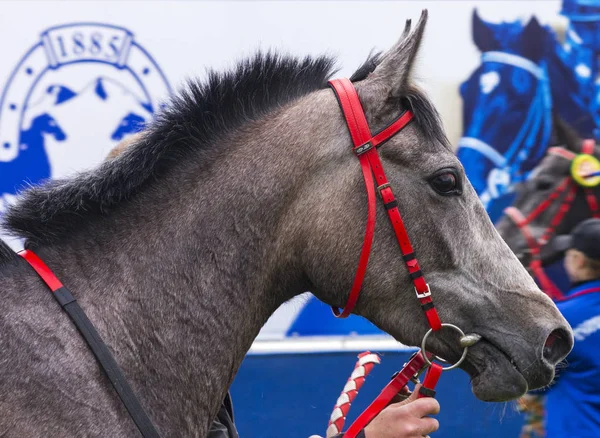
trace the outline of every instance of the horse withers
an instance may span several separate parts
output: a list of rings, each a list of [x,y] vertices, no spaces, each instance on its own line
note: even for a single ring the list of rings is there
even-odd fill
[[[298,59],[270,53],[257,56],[224,73],[211,73],[205,83],[194,82],[166,106],[127,150],[97,168],[66,180],[52,181],[24,192],[5,218],[5,228],[24,239],[74,294],[113,354],[162,436],[205,436],[244,357],[263,324],[281,303],[308,290],[330,306],[345,306],[363,242],[367,208],[363,177],[342,112],[327,82],[333,71],[333,60],[323,57]],[[373,133],[384,129],[406,109],[414,111],[414,120],[379,148],[381,162],[398,196],[398,206],[442,320],[483,337],[469,351],[461,367],[470,374],[474,394],[484,401],[505,401],[552,382],[555,365],[569,353],[573,343],[571,330],[550,299],[542,293],[495,230],[447,140],[434,107],[410,78],[427,19],[425,14],[412,33],[407,32],[389,51],[368,61],[352,78]],[[0,434],[7,436],[133,436],[136,428],[79,334],[35,273],[23,260],[3,248],[0,261],[1,290],[0,313]],[[406,345],[418,345],[428,329],[384,206],[379,203],[373,249],[355,311]],[[444,329],[430,337],[427,345],[430,352],[455,362],[462,352],[456,333]]]

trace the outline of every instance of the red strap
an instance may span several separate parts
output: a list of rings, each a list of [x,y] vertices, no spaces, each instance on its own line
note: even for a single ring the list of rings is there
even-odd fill
[[[541,260],[537,258],[530,263],[530,268],[533,273],[535,278],[538,280],[540,287],[548,296],[554,300],[559,300],[563,298],[563,293],[546,274],[542,266]]]
[[[358,299],[366,271],[373,241],[376,218],[376,200],[372,174],[367,157],[363,154],[359,159],[367,191],[368,201],[368,213],[367,224],[358,266],[354,281],[346,305],[342,311],[334,307],[332,309],[336,317],[345,318],[351,313]],[[354,146],[361,146],[371,138],[370,130],[356,91],[349,80],[337,80],[329,82],[336,91]]]
[[[577,155],[577,154],[564,148],[560,147],[552,147],[548,149],[548,154],[553,155],[560,156],[570,161],[572,161]]]
[[[571,182],[571,177],[565,177],[556,189],[542,202],[525,218],[523,219],[522,224],[516,224],[521,226],[525,225],[529,223],[552,205],[555,200],[567,189]]]
[[[515,207],[509,207],[505,209],[505,213],[515,224],[519,229],[526,240],[532,257],[529,267],[538,281],[541,289],[549,296],[553,299],[559,299],[564,296],[560,290],[544,272],[540,258],[541,247],[548,242],[570,208],[575,198],[577,186],[571,178],[567,177],[561,183],[551,194],[526,217]],[[551,219],[550,223],[539,240],[535,238],[529,226],[532,221],[552,205],[556,199],[566,191],[568,192],[554,215]]]
[[[372,175],[367,158],[364,156],[359,157],[364,180],[367,189],[368,205],[368,215],[366,229],[358,266],[354,281],[347,301],[343,311],[333,307],[332,309],[336,317],[345,318],[351,313],[358,299],[366,271],[371,250],[374,234],[376,219],[376,196],[375,194]]]
[[[374,176],[397,239],[418,298],[422,305],[430,327],[434,330],[440,330],[441,322],[432,301],[429,288],[421,272],[398,208],[396,199],[390,187],[377,151],[376,147],[395,135],[412,120],[413,114],[409,111],[405,111],[396,121],[376,135],[372,136],[357,92],[352,83],[347,79],[337,79],[329,82],[336,94],[350,133],[354,146],[354,150],[359,159],[368,194],[368,214],[366,231],[357,271],[347,303],[342,312],[333,307],[334,314],[338,317],[345,317],[350,314],[358,299],[366,271],[374,233],[376,209],[376,203],[372,177]]]
[[[540,254],[540,247],[538,242],[533,235],[530,228],[528,226],[529,221],[522,214],[516,207],[507,207],[504,212],[507,216],[512,220],[521,232],[523,236],[526,240],[531,253],[534,257]]]
[[[592,189],[588,188],[584,188],[587,203],[590,210],[593,218],[600,218],[600,214],[598,202],[596,197]]]
[[[389,126],[377,134],[373,137],[371,142],[373,146],[377,147],[397,133],[409,123],[413,116],[412,111],[405,111],[398,119]]]
[[[593,288],[589,288],[567,296],[563,296],[558,299],[557,301],[566,301],[587,294],[600,292],[600,287],[595,287]]]
[[[366,153],[369,159],[378,187],[385,187],[379,191],[385,205],[396,205],[386,210],[393,228],[407,267],[410,274],[416,274],[420,273],[420,268],[403,221],[397,205],[397,201],[388,181],[378,154],[376,148]],[[435,331],[441,329],[441,322],[432,301],[429,287],[425,281],[423,275],[419,275],[412,279],[418,298],[422,306],[425,306],[425,314],[428,320],[430,327]]]
[[[426,388],[424,389],[431,393],[426,395],[425,391],[421,391],[418,396],[418,398],[428,397],[429,396],[434,397],[435,393],[434,389],[438,382],[443,370],[442,366],[436,363],[432,363],[427,372],[421,389]]]
[[[410,380],[413,377],[423,368],[425,362],[421,352],[419,351],[411,358],[403,368],[384,388],[379,395],[359,417],[357,418],[344,435],[343,438],[355,438],[360,431],[362,430],[388,405],[395,395],[399,393]]]
[[[23,250],[17,253],[26,260],[51,290],[53,292],[63,287],[63,285],[53,273],[50,269],[36,254],[29,250]]]
[[[555,233],[556,229],[560,224],[567,213],[569,211],[577,193],[577,186],[571,182],[570,187],[565,198],[559,207],[553,218],[551,219],[550,224],[542,236],[539,241],[540,245],[545,245]]]

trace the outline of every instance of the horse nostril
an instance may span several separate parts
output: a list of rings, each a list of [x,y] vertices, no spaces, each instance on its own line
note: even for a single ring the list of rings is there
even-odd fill
[[[543,352],[543,358],[552,365],[555,365],[566,357],[573,347],[573,339],[565,329],[554,329],[545,341]]]

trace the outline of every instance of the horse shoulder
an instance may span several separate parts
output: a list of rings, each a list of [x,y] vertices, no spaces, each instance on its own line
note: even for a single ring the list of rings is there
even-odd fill
[[[109,382],[97,365],[94,358],[70,320],[55,301],[48,290],[44,290],[36,280],[0,275],[3,279],[1,289],[3,298],[0,302],[0,377],[0,437],[43,436],[47,437],[72,436],[105,436],[118,437],[133,436],[135,432],[124,408],[115,396]]]

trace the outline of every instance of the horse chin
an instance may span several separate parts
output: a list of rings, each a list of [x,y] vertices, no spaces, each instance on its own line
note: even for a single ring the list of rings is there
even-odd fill
[[[502,402],[515,399],[525,394],[528,390],[528,384],[526,379],[508,355],[487,340],[483,339],[470,348],[466,359],[461,366],[471,377],[472,390],[475,396],[482,401],[495,402]]]

